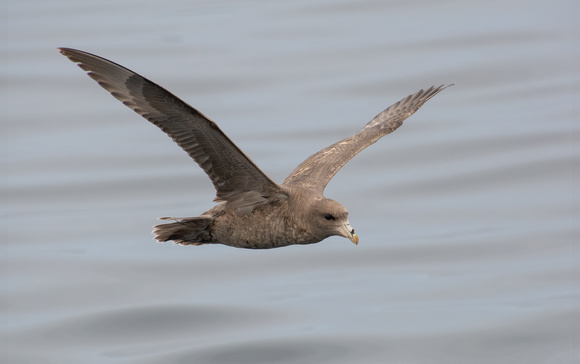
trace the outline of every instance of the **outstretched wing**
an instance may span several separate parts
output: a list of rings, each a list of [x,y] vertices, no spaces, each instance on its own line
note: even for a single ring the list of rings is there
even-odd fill
[[[246,207],[264,202],[264,197],[280,194],[280,187],[266,176],[219,128],[216,124],[198,111],[163,88],[130,70],[103,58],[86,52],[67,48],[57,48],[60,52],[87,72],[89,76],[121,102],[163,130],[186,152],[191,156],[208,175],[216,190],[216,201],[236,202],[238,208],[240,204]]]
[[[338,171],[343,166],[358,153],[384,136],[392,132],[402,125],[403,121],[413,114],[426,102],[442,90],[452,85],[442,85],[438,87],[433,86],[425,90],[421,90],[414,94],[410,95],[391,106],[379,114],[357,133],[342,140],[312,155],[299,165],[284,181],[283,185],[297,185],[314,189],[322,193],[327,184]]]

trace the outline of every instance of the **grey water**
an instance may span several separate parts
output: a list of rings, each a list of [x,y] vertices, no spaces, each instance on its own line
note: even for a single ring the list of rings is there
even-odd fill
[[[0,363],[580,363],[580,46],[579,3],[574,1],[254,1],[53,1],[25,0],[0,4],[0,105],[2,112],[0,139]],[[95,53],[130,68],[166,88],[217,122],[225,133],[270,177],[280,183],[305,157],[358,130],[375,115],[401,98],[431,85],[455,83],[429,102],[399,128],[354,158],[333,179],[324,193],[347,207],[360,245],[336,236],[314,245],[255,251],[219,246],[185,247],[154,242],[149,232],[159,216],[195,216],[213,206],[214,189],[202,170],[161,131],[119,103],[54,48],[71,47]]]

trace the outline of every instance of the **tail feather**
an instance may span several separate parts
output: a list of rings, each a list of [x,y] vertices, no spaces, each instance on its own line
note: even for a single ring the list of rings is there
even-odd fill
[[[153,231],[155,238],[158,242],[164,242],[172,240],[178,244],[187,245],[199,245],[212,243],[209,228],[213,218],[201,217],[196,217],[194,218],[186,218],[177,220],[174,223],[164,224],[154,226]]]

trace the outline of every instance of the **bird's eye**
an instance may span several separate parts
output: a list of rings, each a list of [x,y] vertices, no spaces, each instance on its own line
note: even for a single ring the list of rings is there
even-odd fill
[[[326,214],[324,217],[325,219],[329,221],[334,220],[335,220],[334,216],[330,214]]]

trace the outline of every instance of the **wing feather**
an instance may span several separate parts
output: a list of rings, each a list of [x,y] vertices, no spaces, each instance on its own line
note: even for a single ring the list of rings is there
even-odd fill
[[[247,196],[259,196],[248,202],[255,205],[264,201],[267,197],[282,193],[280,187],[264,174],[219,128],[216,124],[201,113],[163,88],[132,71],[122,66],[98,56],[85,52],[68,48],[58,48],[60,52],[87,72],[89,76],[121,102],[164,131],[186,152],[194,159],[210,178],[216,190],[216,201],[240,200],[239,194],[251,192]]]
[[[283,184],[289,186],[300,186],[314,189],[321,193],[332,178],[347,162],[364,149],[377,141],[382,137],[392,132],[402,125],[403,121],[413,114],[426,102],[444,89],[452,85],[442,85],[438,87],[433,86],[425,90],[421,90],[414,94],[410,95],[391,106],[376,116],[358,132],[353,135],[343,139],[312,155],[299,165],[286,179]]]

